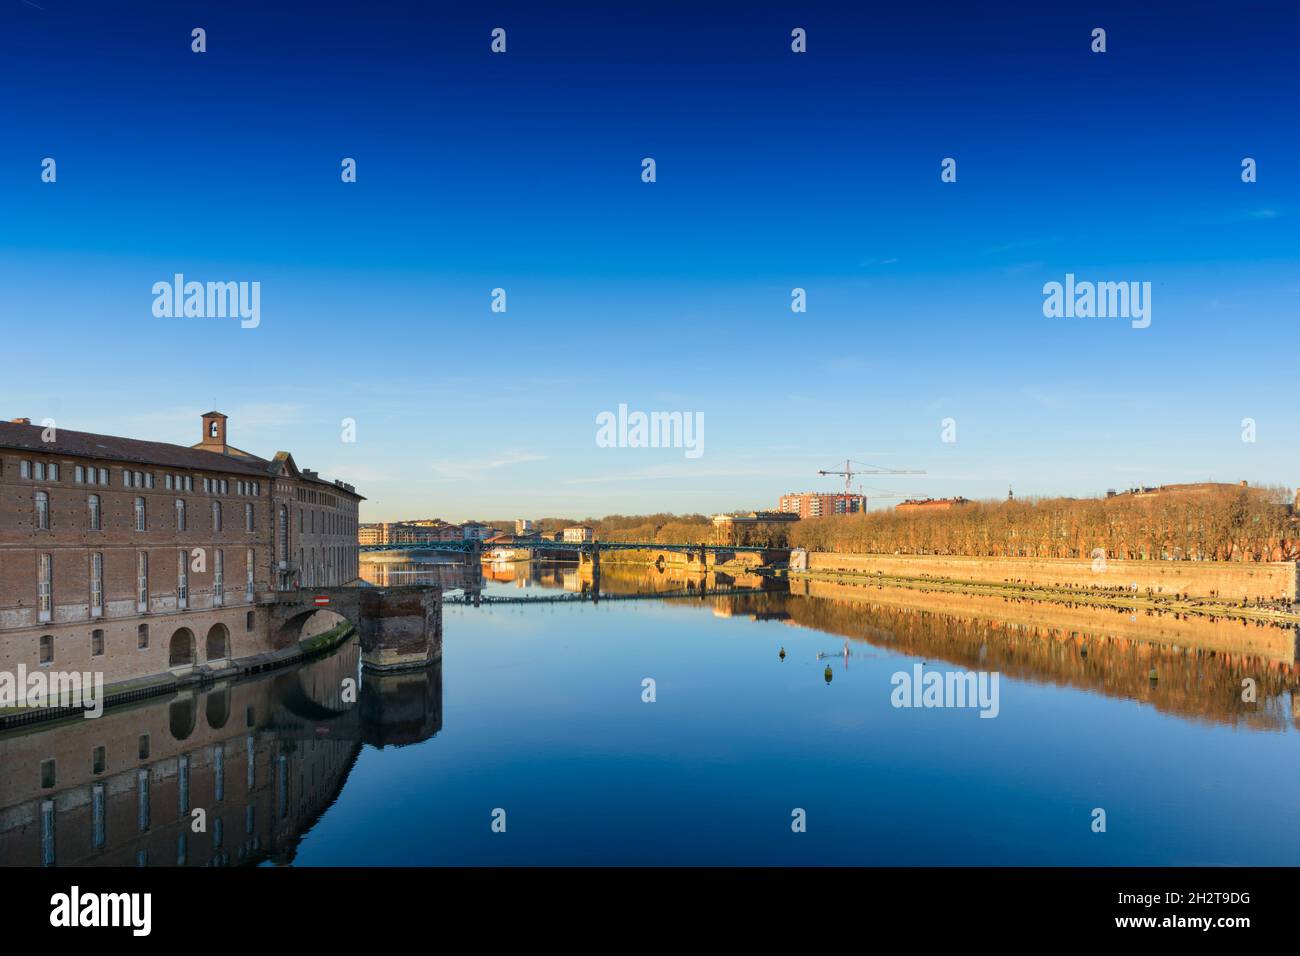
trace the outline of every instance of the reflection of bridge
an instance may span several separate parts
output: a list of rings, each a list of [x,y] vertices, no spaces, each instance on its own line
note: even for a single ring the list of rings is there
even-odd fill
[[[446,604],[477,606],[484,605],[588,602],[673,599],[688,598],[702,599],[723,596],[747,595],[769,593],[760,588],[742,587],[714,589],[686,587],[688,588],[670,591],[624,594],[600,593],[594,589],[580,592],[569,592],[523,597],[486,595],[473,591],[443,599]]]

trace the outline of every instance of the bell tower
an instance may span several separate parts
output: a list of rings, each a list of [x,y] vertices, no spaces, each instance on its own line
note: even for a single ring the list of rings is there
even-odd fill
[[[226,434],[227,422],[227,416],[217,411],[211,411],[202,415],[202,436],[199,448],[223,454],[227,454],[227,438]]]

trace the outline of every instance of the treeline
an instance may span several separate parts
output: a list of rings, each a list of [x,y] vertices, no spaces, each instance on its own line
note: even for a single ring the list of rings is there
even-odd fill
[[[863,515],[800,521],[789,530],[791,546],[844,552],[1058,558],[1096,558],[1143,559],[1241,561],[1295,560],[1300,554],[1300,527],[1291,509],[1287,489],[1231,487],[1183,493],[1169,492],[1145,496],[1123,495],[1099,499],[1055,498],[1017,501],[975,502],[943,511],[877,511]]]
[[[894,509],[777,524],[735,525],[729,530],[716,529],[708,516],[697,514],[614,515],[581,520],[546,518],[533,522],[537,529],[548,533],[578,524],[593,528],[598,541],[729,544],[861,553],[1011,557],[1096,558],[1166,560],[1263,561],[1300,559],[1300,520],[1294,515],[1287,488],[1223,487],[1088,499],[1058,498],[973,502],[946,510],[900,512]],[[513,531],[513,519],[492,525]]]

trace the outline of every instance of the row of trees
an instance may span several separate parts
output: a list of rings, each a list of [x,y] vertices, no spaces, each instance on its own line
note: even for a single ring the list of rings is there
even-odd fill
[[[1085,499],[1059,498],[974,502],[942,511],[881,511],[784,523],[737,524],[725,532],[715,528],[708,516],[697,514],[614,515],[577,521],[557,518],[538,519],[534,525],[546,533],[577,524],[593,527],[598,541],[734,544],[845,552],[1028,557],[1144,559],[1238,561],[1300,560],[1300,526],[1286,488],[1200,487],[1179,491]],[[513,521],[495,523],[496,527],[513,528]]]
[[[1225,487],[1139,496],[1123,495],[1101,499],[1046,499],[971,503],[944,511],[870,512],[864,515],[801,521],[789,531],[792,546],[845,552],[1076,558],[1106,558],[1237,561],[1295,560],[1300,557],[1300,528],[1284,488]]]

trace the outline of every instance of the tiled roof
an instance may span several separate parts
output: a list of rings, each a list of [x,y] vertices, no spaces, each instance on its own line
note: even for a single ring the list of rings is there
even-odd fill
[[[207,451],[171,444],[73,431],[61,428],[56,429],[54,442],[42,441],[42,426],[0,421],[0,447],[38,453],[83,457],[176,468],[246,474],[265,478],[268,473],[265,466]]]

